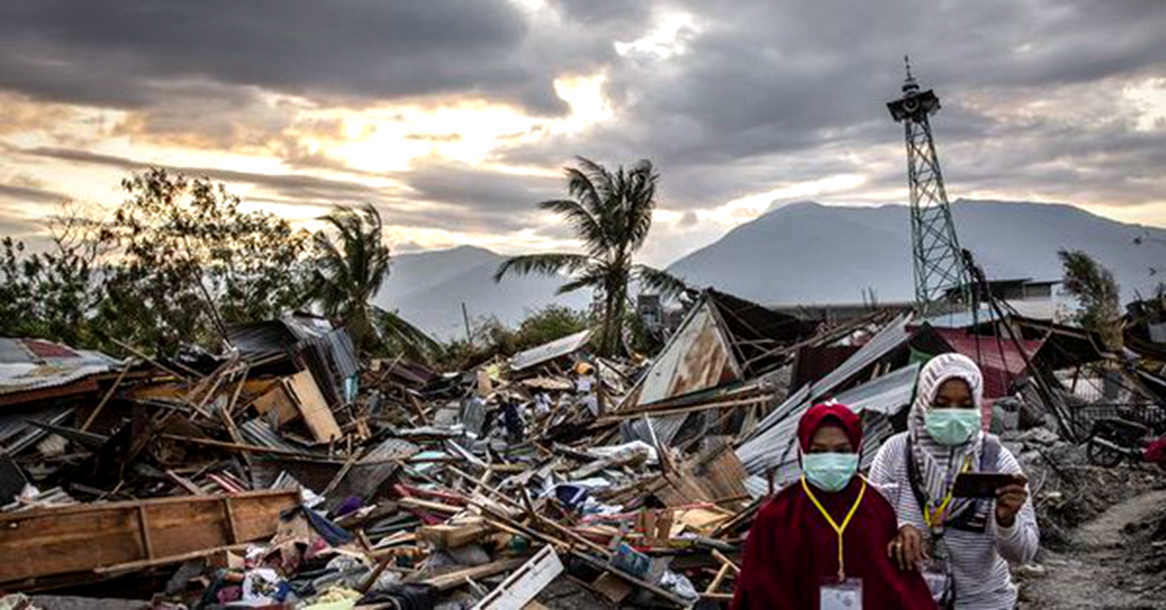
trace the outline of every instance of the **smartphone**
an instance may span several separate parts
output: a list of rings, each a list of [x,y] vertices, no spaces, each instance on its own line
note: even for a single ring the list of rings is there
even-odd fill
[[[997,489],[1012,484],[1024,484],[1024,479],[1018,475],[999,473],[962,473],[957,476],[954,484],[952,493],[954,497],[995,498]]]

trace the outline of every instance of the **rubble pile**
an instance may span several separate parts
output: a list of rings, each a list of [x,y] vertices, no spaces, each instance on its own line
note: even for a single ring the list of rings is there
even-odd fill
[[[233,605],[298,608],[525,608],[618,605],[646,607],[721,607],[730,600],[745,535],[765,497],[799,477],[794,430],[798,417],[815,402],[834,398],[860,412],[865,425],[864,468],[887,436],[902,428],[920,363],[940,352],[979,348],[968,326],[874,310],[844,321],[810,322],[707,289],[652,359],[613,360],[591,353],[589,330],[463,371],[439,372],[403,358],[361,359],[345,331],[324,319],[298,314],[231,329],[222,353],[149,354],[128,344],[124,360],[35,339],[0,339],[0,557],[0,588],[45,607],[69,596],[189,608]],[[1065,523],[1089,501],[1077,488],[1085,477],[1114,475],[1076,460],[1081,425],[1057,387],[1029,397],[1029,362],[1067,362],[1054,329],[1036,328],[1026,343],[990,346],[1002,355],[996,367],[984,367],[1000,402],[992,420],[1029,472],[1043,523]]]

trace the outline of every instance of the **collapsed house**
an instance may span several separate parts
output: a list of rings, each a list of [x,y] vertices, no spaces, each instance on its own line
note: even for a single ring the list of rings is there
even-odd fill
[[[795,434],[798,418],[814,403],[835,399],[860,413],[865,427],[864,468],[887,437],[903,428],[919,368],[930,356],[963,352],[984,368],[990,419],[1017,438],[1071,438],[1121,400],[1148,414],[1163,371],[1151,364],[1131,367],[1088,332],[1047,319],[973,312],[918,319],[893,309],[860,311],[839,321],[807,320],[716,291],[704,290],[654,359],[635,363],[598,357],[590,351],[590,328],[467,371],[438,372],[400,357],[361,362],[344,330],[319,317],[296,315],[232,328],[222,355],[150,356],[133,349],[127,360],[31,339],[0,339],[0,493],[0,554],[16,559],[0,570],[0,587],[27,592],[75,592],[108,597],[230,601],[336,608],[412,603],[414,607],[519,608],[551,590],[601,603],[675,607],[728,602],[746,533],[765,497],[799,477]],[[581,362],[594,370],[594,389],[582,390],[576,381]],[[601,395],[607,407],[597,413],[586,408],[585,391]],[[1093,384],[1103,386],[1095,401],[1082,398]],[[1107,382],[1121,390],[1105,406]]]

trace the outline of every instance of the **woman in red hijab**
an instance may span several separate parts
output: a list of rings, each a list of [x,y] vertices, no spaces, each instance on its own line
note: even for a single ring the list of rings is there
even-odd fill
[[[730,610],[826,610],[933,609],[937,606],[918,571],[899,571],[887,557],[886,548],[898,531],[897,519],[890,504],[857,473],[862,435],[860,418],[843,404],[824,404],[811,407],[799,421],[798,432],[803,473],[799,481],[786,487],[761,509],[747,538],[742,568]]]

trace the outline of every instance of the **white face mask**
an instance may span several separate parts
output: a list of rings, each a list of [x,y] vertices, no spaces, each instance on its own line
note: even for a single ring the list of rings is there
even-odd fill
[[[972,408],[932,408],[924,416],[925,428],[932,439],[941,444],[951,446],[959,445],[968,441],[981,426],[981,415],[978,409]]]
[[[845,488],[857,471],[858,465],[858,453],[840,453],[828,452],[826,453],[812,453],[804,454],[802,460],[803,472],[808,482],[821,490],[829,492],[836,492]]]

